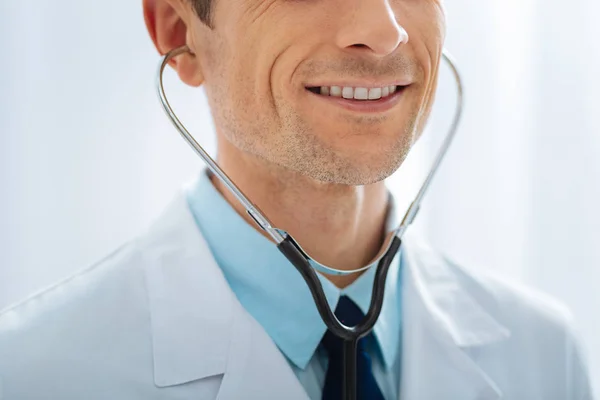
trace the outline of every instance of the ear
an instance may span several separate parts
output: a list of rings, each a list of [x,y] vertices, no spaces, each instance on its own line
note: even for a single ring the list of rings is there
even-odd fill
[[[150,36],[158,52],[163,55],[169,51],[187,44],[192,49],[191,40],[192,34],[191,27],[193,19],[197,18],[188,0],[143,0],[143,10],[146,26]],[[200,86],[204,80],[199,59],[194,53],[184,53],[170,60],[169,65],[174,68],[183,82],[191,86]]]

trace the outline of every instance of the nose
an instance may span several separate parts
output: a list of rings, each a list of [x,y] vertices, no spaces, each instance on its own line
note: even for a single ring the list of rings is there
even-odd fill
[[[346,0],[343,7],[346,9],[344,13],[346,17],[342,20],[342,26],[338,32],[337,39],[337,45],[341,48],[366,48],[373,54],[379,57],[383,57],[393,52],[397,47],[403,43],[407,43],[409,39],[407,31],[397,22],[395,14],[389,3],[389,0]]]

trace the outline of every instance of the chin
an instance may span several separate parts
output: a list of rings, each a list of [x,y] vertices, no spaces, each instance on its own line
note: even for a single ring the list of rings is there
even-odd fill
[[[399,167],[401,163],[397,156],[392,159],[388,157],[377,156],[373,157],[354,158],[345,160],[339,159],[332,163],[325,165],[312,165],[299,172],[315,180],[325,183],[356,186],[374,184],[383,181],[394,173]]]
[[[356,134],[356,131],[345,135],[334,133],[321,138],[318,131],[304,128],[302,124],[296,124],[293,129],[283,130],[284,134],[278,136],[276,141],[264,146],[259,153],[267,161],[316,181],[326,183],[355,186],[372,184],[383,181],[395,172],[402,163],[411,147],[413,135],[400,131],[371,129],[371,134]]]

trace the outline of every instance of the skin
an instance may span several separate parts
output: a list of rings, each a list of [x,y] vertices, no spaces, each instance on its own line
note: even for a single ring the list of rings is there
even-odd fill
[[[422,131],[433,102],[445,33],[445,20],[441,0],[214,0],[211,28],[200,20],[188,0],[144,0],[144,16],[149,33],[160,55],[186,44],[191,52],[179,56],[170,63],[184,83],[196,87],[204,84],[216,128],[218,148],[217,161],[238,186],[269,218],[274,225],[289,232],[313,258],[326,265],[341,269],[356,269],[369,263],[382,248],[388,199],[384,180],[398,169]],[[404,91],[402,100],[390,111],[368,114],[349,111],[316,98],[305,87],[366,80],[384,84],[407,79],[410,84]],[[231,205],[254,226],[242,207],[214,178],[215,185]],[[346,287],[359,276],[354,274],[346,277],[326,276],[339,287]]]

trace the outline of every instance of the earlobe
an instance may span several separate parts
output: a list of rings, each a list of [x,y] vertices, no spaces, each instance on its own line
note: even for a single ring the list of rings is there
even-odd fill
[[[188,30],[192,20],[195,16],[192,10],[184,5],[187,1],[177,0],[143,0],[143,10],[145,23],[150,36],[158,52],[162,55],[173,49],[186,45],[189,34]],[[191,86],[200,86],[203,82],[203,75],[201,69],[201,65],[197,56],[191,52],[187,52],[180,55],[171,60],[168,64],[174,68],[183,82]]]

